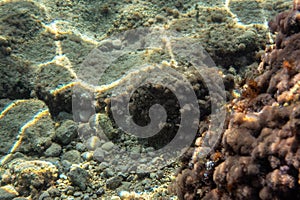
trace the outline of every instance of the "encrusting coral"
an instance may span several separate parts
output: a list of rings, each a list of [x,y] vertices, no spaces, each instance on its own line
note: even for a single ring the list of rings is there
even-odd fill
[[[223,135],[221,143],[212,154],[205,159],[196,159],[199,147],[192,148],[183,158],[183,165],[171,190],[177,194],[180,199],[260,199],[264,200],[279,199],[299,199],[300,173],[300,106],[299,98],[300,90],[300,2],[295,0],[293,9],[287,12],[280,13],[269,25],[272,32],[277,34],[276,41],[276,47],[267,49],[258,70],[260,74],[254,79],[248,82],[242,89],[241,96],[233,100],[231,107],[233,111],[229,119],[228,126]]]

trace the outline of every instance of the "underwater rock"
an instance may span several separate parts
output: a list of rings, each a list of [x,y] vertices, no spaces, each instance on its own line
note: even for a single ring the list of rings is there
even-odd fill
[[[90,137],[88,140],[87,140],[85,144],[87,148],[88,149],[93,151],[94,150],[101,145],[101,139],[100,141],[99,137],[95,136]]]
[[[121,185],[122,181],[123,180],[119,177],[113,177],[108,179],[107,179],[106,183],[106,187],[112,190],[116,189],[117,188]]]
[[[33,68],[29,66],[25,63],[20,61],[16,61],[8,57],[2,57],[0,52],[0,98],[19,99],[26,99],[30,98],[30,94],[32,89],[33,89],[33,84],[32,86],[31,82],[33,76],[32,72]]]
[[[72,108],[72,100],[71,89],[75,75],[72,71],[68,70],[65,66],[53,63],[50,63],[40,67],[36,73],[34,88],[36,94],[38,98],[44,101],[48,106],[52,115],[54,116],[58,115],[59,112],[63,111],[71,113]]]
[[[23,153],[34,154],[41,154],[50,146],[55,133],[54,128],[54,123],[51,118],[49,111],[47,107],[42,101],[36,100],[30,99],[32,100],[19,100],[13,101],[5,107],[2,111],[0,115],[0,135],[1,139],[0,148],[1,155],[5,155],[8,153],[13,153],[19,151]]]
[[[56,130],[55,139],[58,143],[65,145],[68,145],[70,142],[76,138],[78,134],[77,131],[77,125],[74,121],[70,120],[67,120],[63,122],[62,123]]]
[[[61,159],[64,160],[66,160],[70,162],[71,163],[76,163],[76,164],[80,163],[81,159],[81,156],[79,151],[75,150],[71,150],[69,151],[68,151],[63,154]]]
[[[9,200],[13,199],[19,195],[17,191],[16,190],[13,185],[7,185],[0,187],[0,196],[2,200]]]
[[[175,30],[184,33],[189,32],[189,30],[194,30],[196,38],[200,41],[204,48],[209,54],[217,65],[227,69],[232,66],[238,70],[246,66],[259,61],[256,57],[256,51],[265,49],[267,36],[267,30],[265,26],[250,24],[246,26],[243,24],[238,24],[233,16],[231,11],[225,7],[205,7],[199,6],[197,12],[200,13],[198,20],[195,11],[190,13],[190,15],[183,16],[179,19],[170,20],[169,25],[171,30]],[[190,17],[191,14],[194,18]],[[255,16],[256,20],[257,16]]]
[[[8,43],[8,47],[10,48],[10,52],[5,51],[7,55],[11,55],[11,58],[17,60],[27,63],[32,63],[36,64],[40,61],[47,61],[55,56],[55,46],[54,41],[49,34],[45,33],[41,34],[45,28],[44,23],[49,22],[46,11],[37,3],[33,1],[29,2],[20,0],[20,1],[0,2],[0,23],[1,24],[0,31],[0,37],[5,39]],[[6,12],[9,10],[11,12]]]
[[[76,167],[72,169],[71,169],[69,173],[67,174],[70,179],[71,183],[75,186],[78,186],[81,190],[85,190],[86,188],[87,183],[89,176],[88,172],[82,168]]]
[[[46,149],[45,154],[44,152],[45,156],[50,157],[55,157],[59,156],[62,150],[61,146],[60,145],[56,143],[52,143],[50,147]]]
[[[8,164],[8,168],[5,173],[7,173],[10,177],[8,184],[13,184],[16,190],[19,194],[16,196],[27,196],[31,195],[33,197],[37,198],[39,195],[39,191],[46,189],[52,185],[53,185],[58,175],[58,171],[56,167],[52,164],[48,162],[36,160],[28,161],[20,159],[15,159]]]
[[[100,162],[104,161],[105,153],[105,152],[102,148],[99,148],[95,149],[95,150],[93,154],[93,158],[98,161]]]

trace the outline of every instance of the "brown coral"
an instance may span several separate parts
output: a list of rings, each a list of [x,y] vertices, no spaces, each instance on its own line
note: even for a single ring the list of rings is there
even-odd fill
[[[203,178],[202,172],[206,163],[212,160],[212,156],[203,160],[192,158],[185,168],[190,168],[180,172],[177,178],[177,190],[180,199],[261,199],[265,200],[278,199],[300,199],[300,175],[299,171],[300,163],[300,87],[300,1],[295,0],[293,9],[287,12],[280,13],[275,19],[269,23],[271,31],[277,32],[276,48],[267,50],[260,66],[265,70],[253,80],[249,80],[240,99],[233,100],[233,112],[223,136],[221,144],[216,148],[221,150],[223,156],[219,161],[214,163],[213,170],[209,175],[210,185],[205,185],[206,191],[202,193],[204,186],[201,182]],[[186,184],[182,178],[195,173],[192,184]],[[198,146],[193,153],[197,153]]]

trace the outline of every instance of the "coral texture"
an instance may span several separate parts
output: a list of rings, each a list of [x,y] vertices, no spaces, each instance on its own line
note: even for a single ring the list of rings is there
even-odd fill
[[[267,49],[258,70],[260,72],[254,80],[247,80],[247,84],[242,87],[241,96],[233,100],[231,107],[233,111],[229,119],[228,126],[223,135],[222,141],[214,153],[205,159],[199,159],[197,156],[201,147],[197,147],[197,143],[201,144],[201,137],[196,142],[196,147],[190,150],[183,159],[183,166],[177,177],[176,183],[172,186],[172,190],[177,193],[179,199],[261,199],[265,200],[278,199],[300,199],[299,191],[300,175],[299,171],[300,163],[300,105],[299,101],[300,87],[300,16],[296,2],[293,9],[287,12],[280,13],[275,19],[269,23],[271,31],[277,33],[276,42],[276,47]]]

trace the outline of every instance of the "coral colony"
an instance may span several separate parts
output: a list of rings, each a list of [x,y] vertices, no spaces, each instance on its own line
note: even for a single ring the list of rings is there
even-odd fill
[[[182,158],[183,166],[177,177],[176,182],[171,189],[178,195],[179,199],[261,199],[265,200],[278,199],[299,199],[300,173],[300,105],[299,101],[300,93],[300,1],[294,1],[292,10],[280,13],[275,19],[269,22],[270,30],[276,34],[276,46],[267,48],[259,68],[260,74],[254,79],[247,82],[238,98],[233,100],[231,107],[233,111],[230,117],[228,127],[224,133],[220,146],[206,159],[197,160],[197,145]]]

